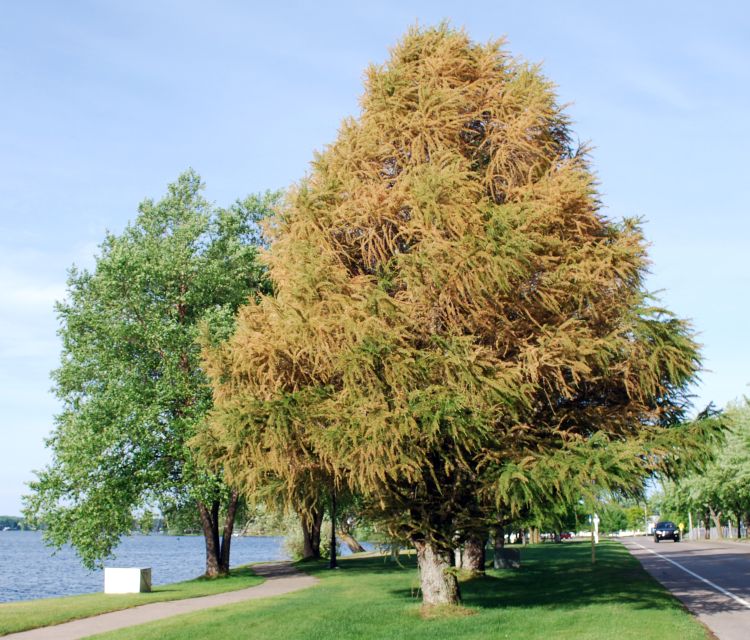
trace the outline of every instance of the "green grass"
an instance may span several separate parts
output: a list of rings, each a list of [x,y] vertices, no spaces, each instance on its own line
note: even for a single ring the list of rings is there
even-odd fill
[[[304,570],[322,579],[319,586],[278,597],[225,606],[98,636],[102,640],[224,640],[231,638],[274,640],[319,639],[372,639],[435,640],[445,638],[475,639],[572,640],[641,640],[675,638],[682,640],[706,640],[706,631],[664,589],[649,576],[618,542],[605,542],[597,547],[597,565],[590,566],[590,546],[585,543],[548,544],[529,547],[522,551],[523,568],[519,571],[490,571],[488,576],[461,583],[464,616],[448,610],[426,620],[422,616],[413,558],[405,558],[406,569],[382,558],[357,558],[341,560],[341,570],[329,571],[320,564],[301,565]]]
[[[66,597],[7,603],[0,604],[0,635],[56,624],[107,612],[125,609],[149,603],[203,596],[250,587],[262,583],[264,579],[255,575],[250,567],[241,567],[231,571],[230,577],[211,579],[202,578],[154,587],[152,592],[148,593],[119,595],[98,593]]]

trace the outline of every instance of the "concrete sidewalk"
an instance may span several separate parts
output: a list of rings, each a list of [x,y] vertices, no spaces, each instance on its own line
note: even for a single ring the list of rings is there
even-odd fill
[[[209,596],[149,604],[99,615],[52,626],[1,636],[1,640],[76,640],[97,634],[146,623],[186,613],[233,603],[279,595],[307,588],[317,583],[318,579],[298,571],[289,563],[265,563],[251,566],[254,572],[266,579],[262,584],[244,589]]]

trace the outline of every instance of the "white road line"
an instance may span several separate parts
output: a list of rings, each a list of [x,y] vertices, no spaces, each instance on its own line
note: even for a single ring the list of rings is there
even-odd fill
[[[723,588],[709,580],[699,575],[685,567],[679,563],[642,545],[639,543],[633,541],[634,544],[643,549],[674,565],[683,571],[700,580],[721,593],[731,598],[740,604],[750,609],[750,602]]]

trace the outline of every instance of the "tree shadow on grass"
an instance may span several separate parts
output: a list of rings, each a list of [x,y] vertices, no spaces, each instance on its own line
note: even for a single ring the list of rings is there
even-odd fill
[[[474,578],[461,583],[462,598],[465,605],[484,609],[520,607],[524,608],[571,609],[592,604],[624,604],[635,609],[678,609],[682,606],[665,592],[661,586],[648,575],[623,547],[614,543],[605,543],[597,546],[597,563],[591,564],[591,549],[588,543],[573,542],[562,545],[539,545],[527,547],[521,551],[522,567],[518,570],[490,570],[486,576]],[[413,591],[406,589],[395,589],[391,593],[413,600]]]
[[[370,556],[366,557],[348,556],[339,560],[339,570],[344,571],[348,574],[357,574],[380,575],[393,574],[416,569],[416,559],[414,555],[402,554],[397,562],[388,556]],[[314,560],[316,561],[300,561],[294,564],[300,570],[318,577],[323,577],[331,573],[327,561]]]

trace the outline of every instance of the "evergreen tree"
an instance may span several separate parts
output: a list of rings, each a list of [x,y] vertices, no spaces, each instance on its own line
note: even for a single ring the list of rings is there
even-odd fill
[[[294,191],[274,223],[268,261],[278,296],[241,309],[236,333],[227,344],[207,355],[218,398],[210,435],[215,452],[233,476],[259,488],[269,476],[286,482],[291,491],[315,467],[335,486],[345,486],[361,496],[394,537],[409,540],[416,548],[425,604],[458,602],[458,583],[449,569],[456,536],[473,537],[536,506],[603,490],[636,491],[645,475],[689,457],[695,434],[677,427],[688,403],[687,389],[699,368],[699,355],[688,324],[654,305],[642,284],[647,264],[645,243],[637,220],[609,221],[601,212],[596,186],[584,150],[573,145],[569,122],[549,82],[537,68],[511,57],[498,42],[475,44],[463,33],[444,26],[412,31],[392,50],[388,63],[368,69],[360,118],[345,120],[334,143],[315,158],[310,175]]]

